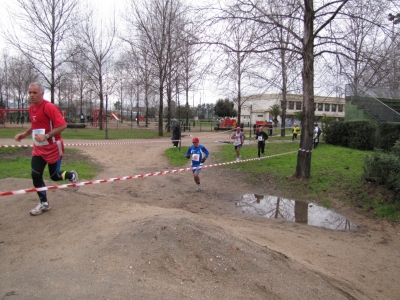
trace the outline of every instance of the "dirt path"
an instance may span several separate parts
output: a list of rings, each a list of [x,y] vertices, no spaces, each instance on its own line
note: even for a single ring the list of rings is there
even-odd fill
[[[0,299],[288,299],[400,299],[400,273],[398,253],[400,246],[400,227],[369,220],[343,206],[338,209],[361,228],[356,232],[333,231],[299,224],[245,216],[235,204],[243,194],[280,194],[261,186],[253,186],[241,180],[243,175],[234,169],[228,172],[220,167],[201,170],[203,190],[196,193],[191,173],[187,172],[108,183],[83,186],[78,192],[66,189],[49,192],[52,209],[34,218],[28,214],[38,201],[35,193],[0,198]],[[137,144],[79,147],[104,167],[95,179],[104,179],[173,169],[163,154],[170,142],[145,142]],[[0,191],[31,188],[31,180],[0,179]],[[199,133],[200,140],[212,153],[217,150],[216,136]],[[0,144],[16,144],[10,140],[1,140]],[[212,156],[206,163],[215,163]],[[65,143],[83,142],[69,140]]]

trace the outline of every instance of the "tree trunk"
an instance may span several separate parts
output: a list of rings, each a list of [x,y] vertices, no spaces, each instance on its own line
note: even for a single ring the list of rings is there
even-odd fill
[[[163,84],[162,75],[160,75],[159,82],[159,94],[160,98],[159,107],[159,119],[158,126],[159,136],[163,136]]]
[[[304,26],[303,49],[303,68],[302,72],[303,82],[303,108],[302,131],[300,142],[300,149],[298,150],[298,154],[296,170],[296,178],[310,178],[311,168],[311,153],[313,141],[314,121],[314,52],[313,54],[314,47],[313,24],[314,19],[313,0],[304,0],[305,5]]]
[[[287,100],[287,73],[286,58],[285,56],[286,50],[282,49],[281,52],[281,58],[282,78],[282,99],[281,106],[282,114],[281,133],[281,137],[285,137],[286,133],[286,120]]]

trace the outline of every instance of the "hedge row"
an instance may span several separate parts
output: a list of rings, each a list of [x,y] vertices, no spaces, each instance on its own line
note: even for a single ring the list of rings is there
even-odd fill
[[[389,152],[396,142],[396,141],[400,139],[400,123],[376,123],[369,121],[353,121],[351,122],[335,122],[324,124],[325,125],[323,129],[324,139],[326,143],[336,145],[347,147],[360,150],[372,150],[376,148]]]

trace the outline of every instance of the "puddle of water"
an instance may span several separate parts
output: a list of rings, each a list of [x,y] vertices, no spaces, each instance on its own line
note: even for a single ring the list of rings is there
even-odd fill
[[[336,230],[356,230],[356,225],[348,220],[346,217],[316,204],[282,198],[268,195],[247,194],[242,196],[242,198],[236,205],[241,208],[244,213],[248,213],[272,219],[278,219],[320,227]]]

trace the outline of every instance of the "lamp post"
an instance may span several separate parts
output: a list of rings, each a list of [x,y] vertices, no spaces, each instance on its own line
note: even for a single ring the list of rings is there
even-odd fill
[[[108,105],[108,95],[106,92],[106,112],[105,110],[106,116],[106,122],[105,135],[105,139],[108,139],[108,129],[107,125],[108,121],[107,113]]]
[[[252,102],[250,102],[250,118],[249,122],[250,132],[249,136],[251,139],[251,135],[252,131],[253,130],[251,124],[252,124],[251,120],[252,122]]]

